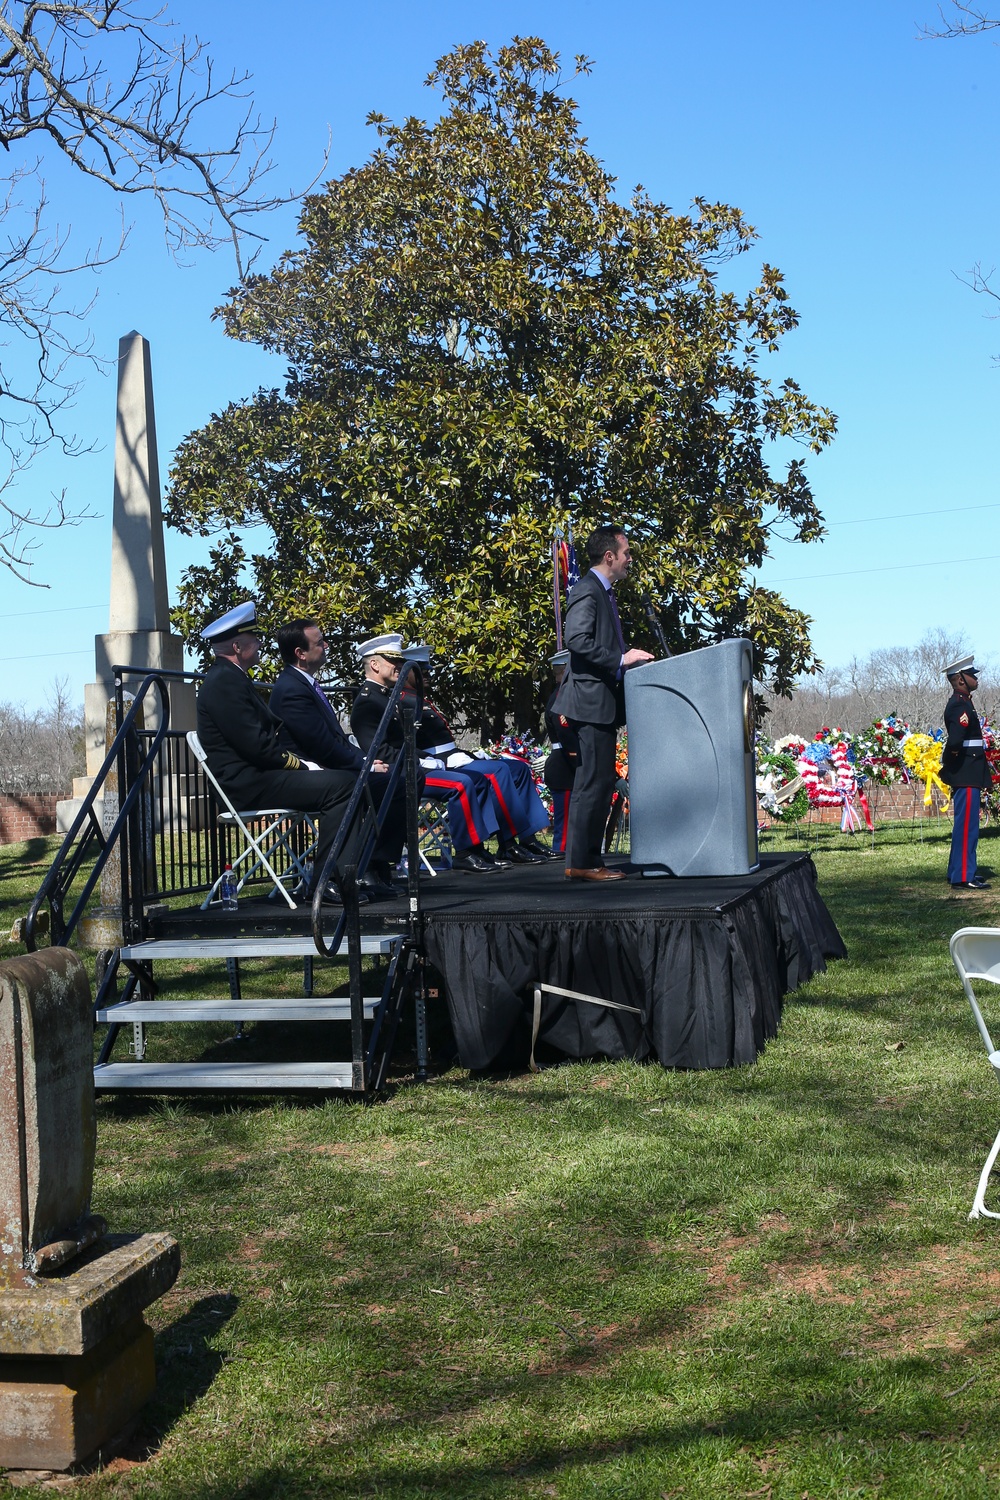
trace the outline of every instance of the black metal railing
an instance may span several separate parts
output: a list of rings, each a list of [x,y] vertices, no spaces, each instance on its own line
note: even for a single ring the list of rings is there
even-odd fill
[[[415,729],[423,709],[422,680],[418,663],[404,663],[390,696],[323,868],[316,871],[312,905],[312,932],[317,951],[324,956],[337,955],[346,936],[351,1019],[354,1089],[365,1090],[386,1053],[384,1038],[380,1052],[377,1025],[367,1051],[364,1042],[364,1010],[361,929],[361,882],[399,786],[405,784],[408,906],[401,977],[405,974],[407,983],[419,983],[417,1032],[421,1030],[422,968],[418,979],[415,972],[422,954],[422,922],[419,879],[420,866],[418,820],[420,781]],[[377,807],[371,791],[371,775],[387,743],[391,724],[398,718],[402,720],[403,748],[392,760],[381,801]],[[323,895],[331,883],[342,901],[342,912],[329,937],[324,931]]]
[[[35,952],[37,918],[46,903],[50,914],[50,941],[55,947],[68,945],[113,852],[119,851],[124,895],[130,862],[143,859],[143,810],[145,782],[169,727],[169,700],[164,673],[147,673],[128,711],[118,716],[118,727],[104,761],[31,906],[25,925],[25,946]],[[136,730],[148,696],[154,688],[159,697],[160,724],[144,754],[140,754]],[[117,774],[119,804],[116,816],[108,829],[99,824],[94,805],[102,800],[112,774]],[[74,884],[93,856],[94,862],[68,917],[65,910]],[[129,826],[137,830],[127,859],[123,834]]]

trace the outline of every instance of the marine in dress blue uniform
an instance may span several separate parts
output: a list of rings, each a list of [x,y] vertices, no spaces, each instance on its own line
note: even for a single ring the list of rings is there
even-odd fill
[[[943,670],[954,690],[943,711],[947,736],[942,755],[941,779],[953,789],[954,823],[947,877],[953,888],[988,889],[988,882],[977,874],[977,849],[979,832],[981,794],[992,786],[992,776],[986,756],[981,724],[970,694],[978,687],[978,674],[972,655],[949,664]]]
[[[458,770],[449,770],[445,764],[421,749],[421,767],[425,777],[424,794],[431,799],[444,802],[451,840],[456,852],[455,866],[478,873],[495,871],[498,863],[484,849],[484,840],[497,833],[498,825],[487,782],[476,782]],[[404,648],[399,633],[388,633],[360,644],[357,649],[365,668],[366,680],[356,697],[351,712],[351,732],[366,753],[375,736],[402,662],[408,658],[425,665],[430,656],[426,647]],[[380,754],[390,764],[403,749],[403,725],[397,720],[390,724]],[[422,726],[418,725],[418,747]]]
[[[502,862],[531,863],[542,862],[553,856],[533,837],[548,826],[548,815],[536,789],[530,767],[522,759],[505,757],[491,759],[470,756],[458,749],[453,732],[441,710],[425,696],[422,719],[417,728],[417,742],[430,786],[434,777],[457,776],[473,783],[486,786],[491,803],[499,842],[499,857]]]

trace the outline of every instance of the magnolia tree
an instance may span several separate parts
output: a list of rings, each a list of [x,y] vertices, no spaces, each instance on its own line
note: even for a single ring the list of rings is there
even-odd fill
[[[765,264],[753,289],[741,296],[720,286],[718,269],[753,245],[754,231],[737,208],[698,200],[689,214],[676,214],[638,188],[625,200],[586,143],[555,55],[538,39],[516,39],[491,58],[482,42],[460,47],[439,61],[427,82],[443,96],[445,111],[435,123],[370,116],[381,143],[369,160],[304,200],[300,247],[285,254],[271,274],[248,277],[219,312],[228,335],[280,353],[289,362],[286,385],[234,403],[182,443],[166,501],[169,525],[213,540],[209,562],[186,572],[175,622],[193,645],[204,618],[252,592],[270,625],[297,613],[321,619],[341,673],[356,675],[351,642],[390,627],[434,646],[436,690],[488,738],[509,722],[532,725],[554,633],[549,548],[556,526],[572,524],[578,539],[607,518],[627,524],[637,566],[621,593],[622,613],[633,639],[650,645],[638,597],[645,588],[657,600],[671,647],[679,651],[741,633],[755,641],[760,672],[781,692],[814,663],[806,616],[752,581],[774,533],[809,542],[823,531],[800,455],[769,463],[779,438],[818,452],[834,435],[835,418],[788,379],[774,381],[772,356],[796,320],[778,270]],[[266,526],[267,545],[251,552],[247,530]],[[574,78],[591,66],[578,57]]]

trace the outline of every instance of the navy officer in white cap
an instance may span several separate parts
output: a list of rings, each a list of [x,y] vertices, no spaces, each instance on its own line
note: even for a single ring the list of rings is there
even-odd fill
[[[943,713],[947,737],[942,754],[941,779],[953,789],[954,821],[948,872],[948,879],[953,888],[988,889],[988,883],[977,874],[977,848],[979,831],[981,794],[992,786],[992,776],[986,756],[981,724],[970,694],[978,687],[978,675],[973,656],[966,656],[942,668],[953,690]]]
[[[278,806],[319,815],[320,823],[313,870],[321,872],[355,785],[356,774],[350,769],[326,770],[312,769],[294,753],[278,746],[282,724],[256,692],[246,673],[259,660],[260,642],[254,603],[247,600],[207,626],[200,635],[211,647],[217,659],[200,684],[197,708],[198,733],[211,769],[237,810]],[[336,892],[330,889],[323,898],[337,902]]]

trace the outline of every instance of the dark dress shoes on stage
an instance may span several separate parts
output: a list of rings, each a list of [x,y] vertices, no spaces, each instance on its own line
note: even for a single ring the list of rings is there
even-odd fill
[[[974,890],[989,890],[991,883],[978,876],[970,880],[963,882],[951,882],[951,888],[957,890],[971,889]]]
[[[392,900],[397,898],[400,893],[392,883],[382,881],[374,870],[369,870],[358,880],[359,892],[367,897],[368,901]]]
[[[537,853],[523,841],[502,846],[499,853],[499,858],[508,864],[532,864],[545,862],[546,858],[543,854]]]
[[[624,872],[601,866],[602,867],[580,869],[567,867],[564,873],[566,878],[588,880],[601,882],[606,881],[618,881],[626,878]]]
[[[322,899],[322,906],[342,907],[342,900],[335,886],[331,883],[325,888]],[[300,898],[302,905],[311,906],[314,894],[310,892]],[[368,899],[367,894],[362,893],[360,897],[361,904],[366,904]]]
[[[559,859],[563,857],[556,851],[533,838],[519,840],[521,848],[526,849],[540,859],[547,861]]]
[[[461,870],[466,870],[478,873],[485,873],[493,871],[498,867],[495,861],[484,853],[474,850],[469,850],[462,854],[458,854],[453,858],[452,867]]]

